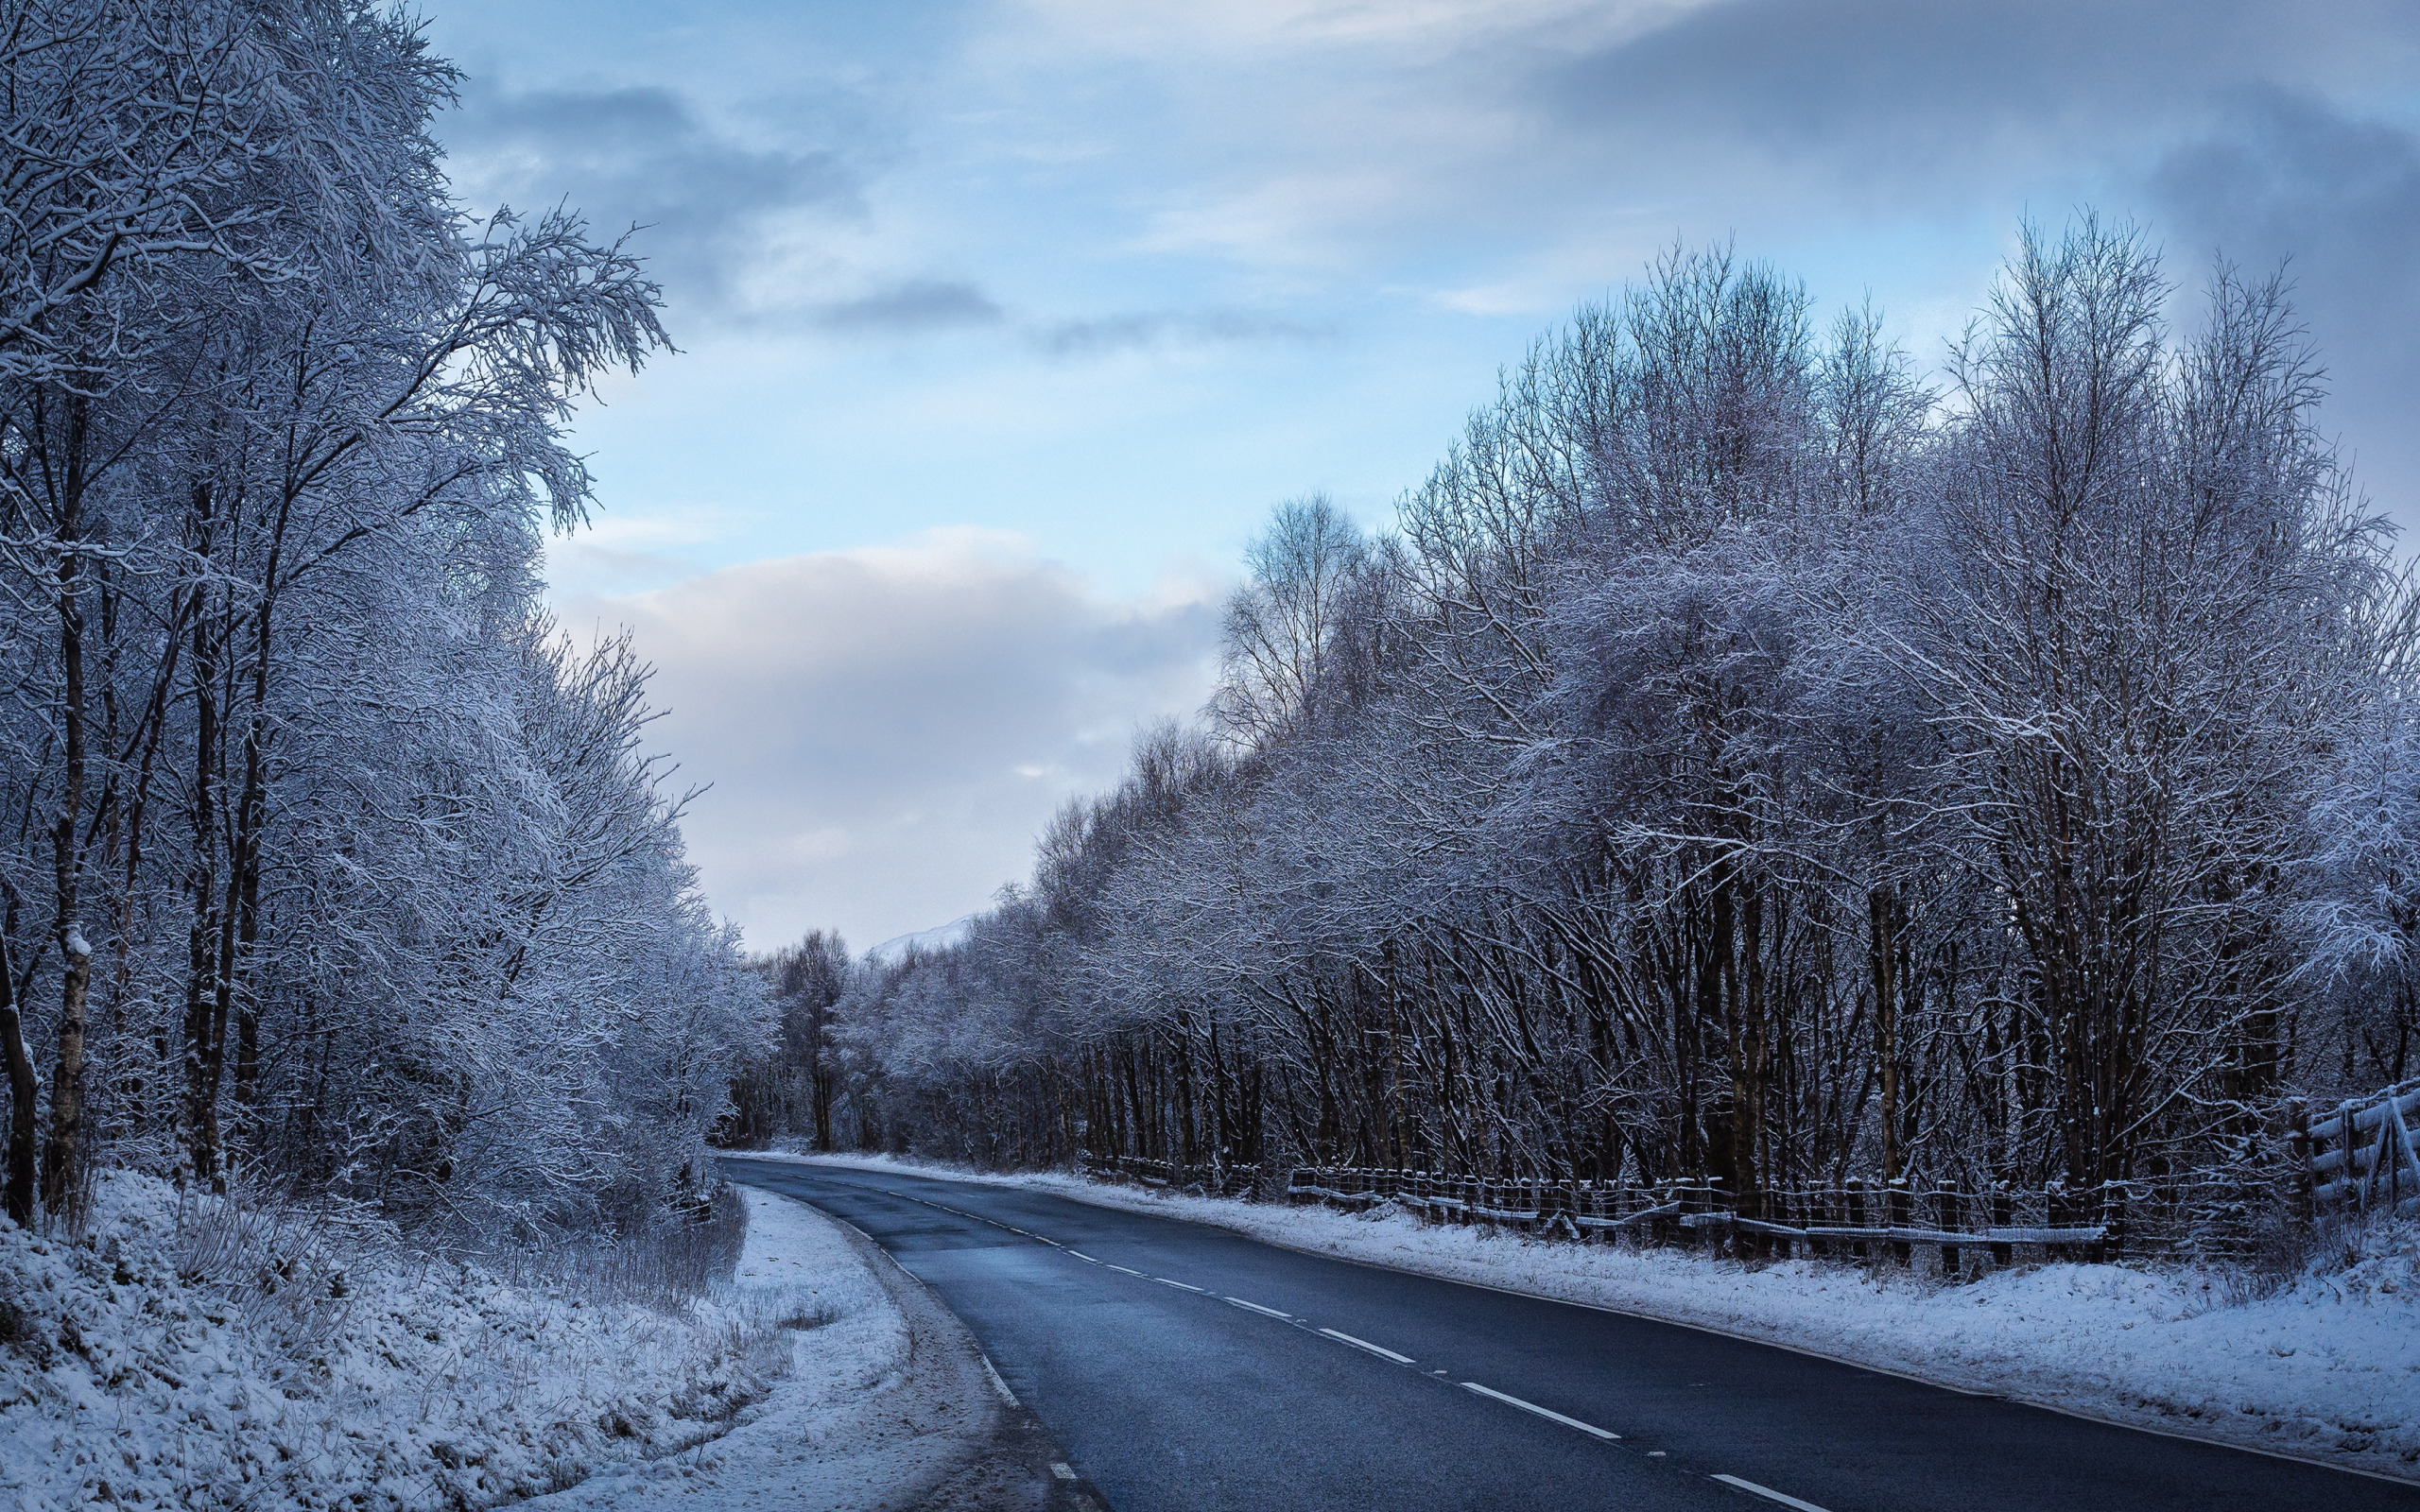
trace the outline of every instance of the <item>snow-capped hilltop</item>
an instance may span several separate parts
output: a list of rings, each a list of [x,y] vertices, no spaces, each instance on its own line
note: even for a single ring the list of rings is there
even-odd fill
[[[864,959],[873,964],[884,966],[895,965],[912,951],[929,953],[949,948],[960,943],[967,937],[977,916],[967,915],[939,926],[892,937],[869,948],[864,954]]]

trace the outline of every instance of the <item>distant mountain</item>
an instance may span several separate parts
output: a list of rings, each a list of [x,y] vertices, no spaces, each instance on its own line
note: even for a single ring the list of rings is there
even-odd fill
[[[912,949],[931,952],[954,946],[966,938],[976,916],[968,915],[942,925],[892,937],[869,948],[863,954],[868,961],[886,966],[895,964]]]

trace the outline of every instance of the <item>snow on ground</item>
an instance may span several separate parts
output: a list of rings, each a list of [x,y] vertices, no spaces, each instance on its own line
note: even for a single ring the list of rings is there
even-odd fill
[[[1944,1284],[1852,1263],[1789,1261],[1755,1267],[1677,1249],[1633,1249],[1426,1224],[1395,1210],[1363,1214],[1161,1194],[1056,1174],[994,1175],[888,1158],[770,1156],[1041,1189],[1086,1202],[1210,1224],[1305,1250],[1678,1321],[2111,1420],[2420,1480],[2420,1223],[2347,1230],[2299,1277],[2264,1296],[2250,1278],[2224,1269],[2061,1263],[1998,1272],[1968,1284]]]
[[[659,1465],[688,1481],[704,1462],[699,1447],[771,1411],[794,1414],[880,1377],[904,1347],[895,1306],[830,1224],[791,1204],[749,1195],[753,1227],[733,1288],[678,1309],[510,1284],[481,1270],[264,1221],[206,1198],[181,1209],[174,1190],[151,1178],[114,1173],[100,1179],[88,1238],[69,1242],[0,1224],[0,1504],[33,1512],[93,1508],[341,1507],[367,1512],[485,1507],[580,1484],[602,1463],[610,1483],[638,1482]]]
[[[748,1237],[730,1296],[717,1299],[728,1308],[814,1325],[790,1332],[790,1371],[767,1400],[743,1412],[730,1435],[666,1460],[638,1457],[603,1468],[579,1486],[526,1503],[518,1512],[747,1512],[878,1504],[901,1479],[901,1467],[864,1432],[870,1400],[896,1385],[909,1348],[908,1329],[898,1306],[833,1221],[790,1199],[741,1187],[749,1211]]]

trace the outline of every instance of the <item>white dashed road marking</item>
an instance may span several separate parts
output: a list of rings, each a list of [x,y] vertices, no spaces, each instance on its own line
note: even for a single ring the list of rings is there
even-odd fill
[[[1152,1279],[1163,1284],[1199,1294],[1206,1294],[1206,1289],[1166,1278],[1153,1277]]]
[[[1144,1273],[1131,1268],[1110,1263],[1108,1268],[1120,1273],[1140,1278]]]
[[[1322,1328],[1318,1332],[1323,1335],[1396,1363],[1406,1365],[1413,1363],[1411,1358],[1349,1334],[1331,1329]]]
[[[1074,1481],[1077,1477],[1071,1467],[1067,1464],[1053,1462],[1050,1467],[1054,1476],[1062,1480]]]
[[[1737,1477],[1726,1474],[1716,1474],[1711,1479],[1803,1512],[1825,1512],[1825,1509],[1810,1503]]]
[[[1290,1314],[1235,1297],[1227,1297],[1223,1299],[1235,1305],[1281,1320],[1293,1321]]]
[[[1094,1258],[1069,1248],[1063,1252],[1074,1258],[1093,1263],[1103,1263]]]
[[[1619,1441],[1619,1435],[1472,1382],[1462,1382],[1463,1388],[1605,1440]]]

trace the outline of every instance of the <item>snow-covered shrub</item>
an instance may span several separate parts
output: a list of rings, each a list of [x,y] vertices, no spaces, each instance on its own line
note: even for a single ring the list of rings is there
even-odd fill
[[[573,1484],[601,1459],[664,1454],[712,1437],[788,1366],[789,1353],[773,1303],[595,1297],[574,1283],[543,1289],[515,1284],[483,1263],[415,1254],[375,1225],[325,1223],[177,1191],[154,1178],[117,1173],[101,1178],[89,1229],[73,1239],[0,1224],[0,1502],[25,1512],[67,1512],[102,1504],[179,1512],[265,1506],[368,1512],[484,1507]]]

